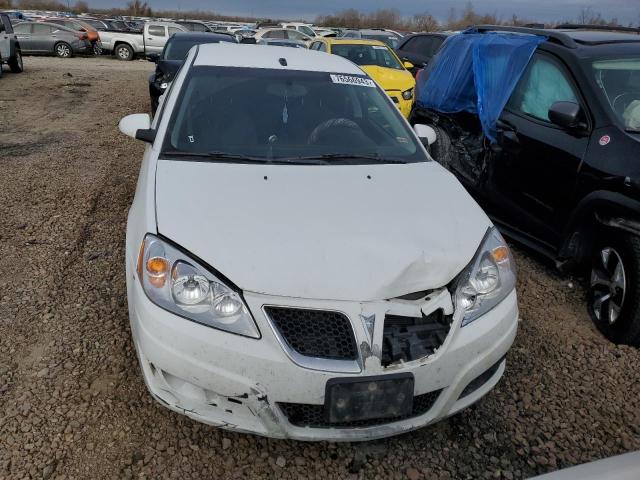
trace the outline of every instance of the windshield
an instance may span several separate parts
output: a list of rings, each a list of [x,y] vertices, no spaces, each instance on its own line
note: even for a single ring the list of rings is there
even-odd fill
[[[185,59],[190,49],[195,45],[213,43],[219,43],[220,39],[214,36],[211,38],[207,38],[209,34],[203,34],[203,38],[188,38],[172,37],[167,43],[163,55],[163,60],[179,60],[181,61]]]
[[[315,35],[315,33],[310,27],[306,26],[302,25],[304,26],[299,26],[298,29],[301,32],[310,37],[314,37]]]
[[[398,39],[395,37],[387,35],[365,34],[363,38],[380,41],[384,43],[395,50],[398,47],[399,43]]]
[[[592,63],[592,68],[598,85],[604,94],[612,111],[628,131],[640,132],[640,57],[629,57],[625,58],[599,60]]]
[[[348,44],[333,44],[331,53],[344,57],[358,65],[365,66],[378,66],[400,70],[403,70],[403,66],[399,62],[395,56],[386,46],[380,45]]]
[[[427,161],[426,156],[398,111],[382,91],[368,77],[320,72],[262,69],[198,66],[191,69],[182,87],[164,140],[163,154],[180,153],[207,155],[212,153],[249,157],[254,161],[273,161],[313,163],[327,163],[355,161],[362,163],[386,163]]]

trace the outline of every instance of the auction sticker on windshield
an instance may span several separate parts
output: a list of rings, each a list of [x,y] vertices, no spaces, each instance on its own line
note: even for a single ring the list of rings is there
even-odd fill
[[[375,88],[375,83],[371,79],[360,77],[347,75],[335,74],[330,74],[331,79],[333,83],[371,87]]]

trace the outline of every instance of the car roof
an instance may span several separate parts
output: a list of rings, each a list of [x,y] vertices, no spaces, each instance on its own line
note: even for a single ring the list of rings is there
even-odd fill
[[[377,40],[366,39],[338,38],[324,38],[319,40],[331,45],[338,44],[355,44],[360,45],[383,46],[388,46],[381,41]]]
[[[199,66],[214,66],[255,68],[337,73],[362,75],[363,71],[351,62],[339,56],[303,49],[295,49],[288,47],[224,43],[200,45],[194,65]],[[285,59],[286,66],[281,65],[281,59]]]
[[[599,44],[629,42],[640,42],[640,35],[638,34],[611,31],[570,29],[558,29],[557,31],[565,33],[579,43],[587,45],[594,44],[592,45]]]
[[[194,40],[207,39],[232,39],[235,43],[235,38],[233,35],[222,32],[179,32],[174,34],[173,36],[179,39],[183,39],[188,40],[190,39]]]

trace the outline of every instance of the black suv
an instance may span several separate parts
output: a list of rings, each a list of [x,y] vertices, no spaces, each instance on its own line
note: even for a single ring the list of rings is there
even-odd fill
[[[446,39],[454,33],[452,32],[436,32],[432,33],[420,33],[411,35],[402,39],[395,51],[399,58],[403,61],[407,61],[413,64],[414,68],[410,70],[413,75],[416,76],[417,71],[421,69],[427,65],[439,50]]]
[[[185,32],[173,34],[167,41],[161,54],[149,54],[146,58],[150,61],[156,62],[156,68],[149,78],[149,89],[152,113],[155,114],[159,101],[160,96],[164,93],[182,65],[190,49],[195,45],[221,42],[238,43],[233,35],[225,33]]]
[[[23,71],[23,63],[20,45],[14,32],[10,18],[6,13],[0,12],[0,70],[3,63],[8,64],[12,72],[19,73]]]
[[[597,327],[613,342],[640,346],[640,30],[598,28],[567,24],[561,30],[487,26],[473,27],[479,33],[499,31],[545,36],[546,40],[537,47],[498,120],[496,140],[493,144],[484,136],[477,114],[444,113],[418,107],[414,111],[411,123],[427,123],[435,127],[438,138],[431,150],[433,157],[455,174],[505,234],[554,259],[560,268],[579,267],[588,273],[588,308]],[[432,63],[447,62],[444,48]]]

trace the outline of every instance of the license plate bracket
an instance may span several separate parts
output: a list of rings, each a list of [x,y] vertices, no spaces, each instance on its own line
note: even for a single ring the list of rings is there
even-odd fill
[[[401,374],[364,377],[334,378],[327,382],[325,394],[325,410],[326,420],[330,423],[342,423],[366,420],[402,417],[410,415],[413,407],[414,379],[412,373],[401,373]]]

